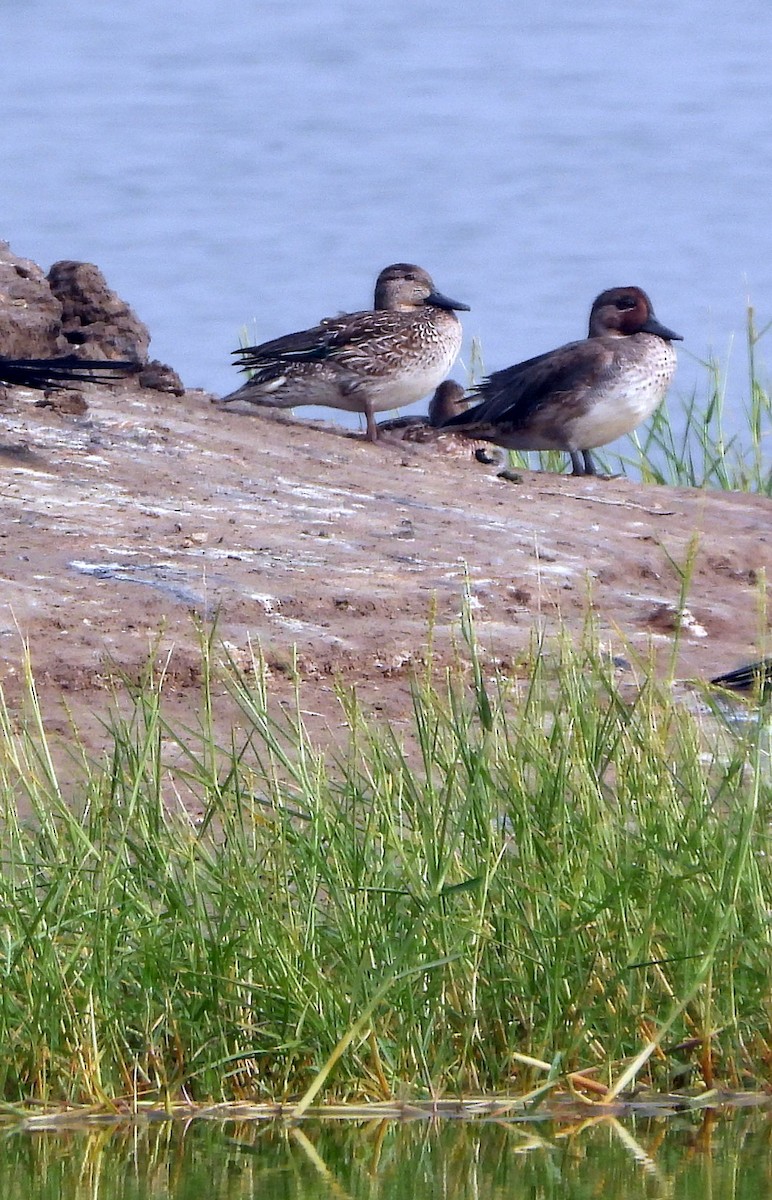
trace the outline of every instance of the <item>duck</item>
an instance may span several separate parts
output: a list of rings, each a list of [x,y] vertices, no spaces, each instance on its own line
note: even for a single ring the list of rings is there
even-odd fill
[[[378,428],[374,413],[412,404],[436,389],[451,369],[461,347],[462,329],[455,311],[469,311],[469,306],[439,293],[427,271],[411,263],[397,263],[382,269],[376,281],[373,310],[359,311],[325,319],[312,328],[234,351],[240,370],[253,373],[244,385],[216,402],[223,406],[239,400],[260,406],[287,408],[304,405],[319,405],[365,414],[367,440],[377,442]]]
[[[464,461],[473,460],[489,465],[498,461],[499,451],[493,450],[488,443],[474,440],[444,427],[444,423],[451,417],[465,410],[468,403],[464,388],[454,380],[445,380],[436,390],[429,404],[427,415],[413,414],[378,423],[379,437],[392,443],[407,443],[420,445],[445,457],[452,457]]]
[[[715,677],[709,681],[712,686],[729,691],[757,697],[760,702],[765,702],[772,694],[772,658],[764,658]]]
[[[389,434],[408,441],[418,441],[431,439],[432,435],[437,433],[445,422],[466,409],[468,402],[465,398],[465,389],[454,380],[444,380],[436,389],[429,403],[427,414],[411,414],[378,423],[378,435]]]
[[[49,358],[16,358],[0,356],[0,384],[9,386],[22,387],[38,390],[56,390],[81,383],[110,383],[141,369],[142,364],[132,360],[102,360],[82,358],[72,354]]]
[[[473,388],[469,398],[480,402],[446,421],[442,427],[513,450],[559,450],[570,454],[573,475],[598,475],[590,451],[632,431],[652,413],[664,399],[676,368],[676,355],[672,342],[684,339],[658,321],[647,293],[637,286],[609,288],[596,297],[591,309],[588,336],[489,375]]]

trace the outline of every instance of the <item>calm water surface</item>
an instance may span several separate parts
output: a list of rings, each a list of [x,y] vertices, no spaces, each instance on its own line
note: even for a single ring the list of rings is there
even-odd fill
[[[759,1200],[772,1194],[772,1124],[766,1114],[746,1112],[723,1118],[710,1113],[698,1117],[618,1123],[609,1120],[573,1126],[448,1122],[441,1124],[305,1124],[296,1129],[254,1125],[168,1124],[136,1130],[111,1130],[65,1135],[7,1135],[0,1147],[0,1193],[4,1200],[141,1200],[145,1198],[299,1200],[351,1197],[360,1200],[397,1200],[508,1197],[571,1200],[602,1196],[607,1200],[707,1200]]]
[[[190,0],[183,6],[109,0],[0,0],[0,51],[4,81],[0,127],[0,237],[46,266],[62,256],[96,261],[152,328],[154,354],[178,367],[188,385],[230,391],[234,381],[228,357],[245,322],[259,339],[305,326],[325,314],[369,305],[375,273],[390,260],[413,259],[431,270],[440,288],[472,305],[464,329],[482,339],[485,365],[492,370],[584,334],[590,301],[604,286],[636,282],[651,292],[659,318],[686,336],[677,387],[687,394],[701,373],[693,360],[715,350],[722,358],[743,327],[745,298],[752,297],[762,321],[772,317],[772,141],[768,135],[772,6],[759,0],[572,4],[551,0],[531,7],[498,0],[430,0],[373,5],[357,0],[297,1]],[[743,365],[738,347],[733,398],[742,395]]]

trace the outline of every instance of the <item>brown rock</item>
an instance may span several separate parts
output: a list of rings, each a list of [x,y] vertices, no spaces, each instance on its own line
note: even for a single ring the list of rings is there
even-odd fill
[[[46,276],[37,264],[12,253],[7,243],[0,241],[0,355],[13,358],[49,358],[78,352],[84,357],[99,359],[133,359],[146,364],[150,336],[146,327],[127,304],[108,285],[101,271],[94,264],[63,260],[55,263]],[[166,390],[175,390],[180,381],[175,377],[173,388],[167,381]]]
[[[81,392],[68,389],[53,389],[46,392],[42,399],[35,401],[35,407],[42,408],[47,408],[62,415],[82,416],[88,411],[89,407],[87,400]]]
[[[138,377],[138,382],[140,387],[156,391],[166,392],[181,396],[185,395],[185,387],[180,377],[173,368],[156,360],[152,360],[143,368]]]
[[[62,306],[59,300],[53,295],[43,272],[33,261],[15,256],[6,242],[0,242],[0,353],[6,356],[20,358],[56,356],[71,351],[71,346],[62,334]]]
[[[47,277],[52,295],[62,303],[62,331],[69,348],[85,346],[88,357],[114,359],[136,359],[145,363],[150,341],[149,332],[126,302],[110,289],[100,269],[93,264],[62,259],[52,265]]]

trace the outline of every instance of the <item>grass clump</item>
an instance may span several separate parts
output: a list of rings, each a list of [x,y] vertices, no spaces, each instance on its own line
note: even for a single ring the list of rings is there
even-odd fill
[[[141,1098],[381,1098],[528,1090],[573,1071],[609,1085],[644,1047],[635,1072],[665,1088],[675,1068],[732,1084],[768,1077],[772,982],[769,764],[763,712],[705,746],[698,719],[650,678],[627,696],[592,638],[537,648],[529,675],[520,681],[488,673],[469,630],[468,652],[451,670],[429,668],[413,689],[413,727],[404,735],[364,714],[354,693],[340,693],[349,743],[337,752],[319,750],[304,728],[300,694],[294,714],[275,716],[261,661],[245,673],[227,660],[214,671],[206,643],[201,728],[177,729],[165,717],[163,675],[148,671],[124,718],[114,718],[109,751],[100,763],[80,759],[75,807],[64,797],[34,696],[22,718],[1,710],[0,781],[3,793],[0,889],[0,1094],[7,1101],[112,1103]],[[243,714],[226,747],[214,733],[215,675]]]

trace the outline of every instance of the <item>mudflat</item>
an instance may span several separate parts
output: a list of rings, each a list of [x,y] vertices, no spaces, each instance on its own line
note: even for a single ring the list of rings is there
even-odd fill
[[[525,660],[533,630],[563,623],[578,635],[592,607],[602,632],[619,654],[652,645],[668,661],[678,623],[679,575],[697,538],[696,554],[679,641],[679,674],[707,678],[757,654],[765,631],[759,597],[772,563],[771,501],[753,495],[645,486],[633,482],[524,472],[519,483],[502,480],[494,467],[437,453],[430,445],[372,444],[334,427],[269,414],[221,411],[202,393],[168,394],[128,384],[116,388],[90,386],[45,397],[31,391],[7,390],[1,407],[0,492],[3,579],[0,595],[0,673],[11,699],[18,696],[25,640],[45,708],[64,697],[76,721],[98,742],[111,679],[138,672],[151,653],[167,664],[168,685],[177,705],[199,709],[199,625],[217,621],[217,635],[238,662],[259,646],[282,695],[295,657],[309,709],[322,721],[340,722],[334,682],[357,683],[365,699],[394,716],[404,708],[410,674],[426,657],[430,623],[435,658],[452,656],[465,589],[469,589],[481,646],[490,663],[514,670]]]
[[[608,650],[633,663],[652,649],[664,671],[676,648],[678,675],[706,679],[759,655],[769,631],[772,607],[763,603],[772,573],[772,502],[758,495],[637,485],[634,481],[523,472],[512,482],[476,459],[473,445],[447,438],[405,441],[390,435],[373,444],[343,427],[252,407],[222,410],[203,392],[187,391],[173,368],[148,360],[149,332],[93,264],[60,261],[47,273],[0,242],[0,351],[18,357],[62,355],[77,348],[88,357],[132,358],[141,368],[121,385],[86,385],[52,392],[0,387],[0,570],[0,679],[12,706],[22,701],[25,645],[49,727],[68,738],[74,721],[88,750],[98,751],[110,741],[103,723],[114,701],[115,681],[139,676],[151,656],[165,668],[167,704],[193,728],[201,705],[201,632],[216,623],[215,651],[246,667],[261,650],[277,702],[291,701],[296,672],[303,682],[304,711],[313,731],[336,738],[345,724],[335,684],[355,684],[363,701],[396,722],[408,719],[410,678],[431,653],[439,664],[454,657],[466,591],[482,653],[490,666],[516,672],[526,664],[534,633],[564,626],[579,638],[591,609]],[[239,714],[222,694],[214,712],[225,738]],[[690,576],[684,610],[679,610],[686,568]]]

